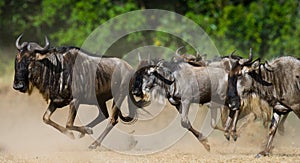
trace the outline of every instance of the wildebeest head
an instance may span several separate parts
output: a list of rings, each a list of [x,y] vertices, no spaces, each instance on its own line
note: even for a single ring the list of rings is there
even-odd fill
[[[143,98],[144,96],[142,89],[143,91],[143,83],[145,74],[149,73],[148,72],[149,67],[152,67],[152,65],[148,65],[150,66],[146,66],[141,68],[136,71],[132,79],[133,81],[132,86],[131,84],[132,90],[131,88],[133,95],[134,95],[138,97]]]
[[[251,64],[253,57],[253,56],[250,48],[250,51],[249,58],[245,60],[244,59],[240,59],[234,60],[236,59],[231,59],[231,55],[229,58],[229,63],[228,61],[225,65],[225,69],[228,73],[228,83],[226,100],[226,104],[231,110],[235,110],[239,109],[241,105],[241,101],[238,92],[237,84],[238,86],[238,78],[242,76],[244,66],[249,65]]]
[[[146,71],[143,77],[143,81],[142,88],[143,91],[149,92],[155,87],[158,85],[162,86],[163,85],[168,84],[166,85],[170,85],[174,82],[174,78],[170,69],[164,66],[164,61],[162,60],[154,66],[149,66]]]
[[[156,64],[150,59],[150,55],[149,54],[148,59],[144,60],[141,57],[140,53],[138,53],[139,61],[139,65],[137,66],[137,70],[131,80],[131,90],[132,94],[138,97],[143,98],[142,88],[143,80],[143,76],[146,72],[146,70],[149,66],[153,66]]]
[[[30,63],[31,63],[36,60],[40,60],[44,58],[45,55],[42,55],[47,52],[50,46],[50,44],[48,39],[49,38],[45,37],[46,46],[42,47],[38,44],[34,42],[23,42],[21,45],[20,42],[22,35],[20,35],[17,39],[15,43],[16,47],[18,50],[18,52],[15,58],[15,73],[13,85],[13,88],[21,92],[27,92],[29,88],[29,80],[28,76],[29,76]]]
[[[139,68],[136,72],[132,80],[131,86],[132,94],[136,96],[141,98],[144,102],[145,101],[149,98],[149,94],[152,89],[158,85],[166,84],[170,85],[173,83],[174,79],[169,69],[163,66],[163,61],[161,61],[154,65],[152,64]],[[156,61],[151,62],[156,63]]]
[[[241,104],[241,97],[242,93],[249,92],[251,88],[253,80],[252,79],[264,85],[271,85],[271,84],[265,81],[263,81],[260,73],[260,59],[254,60],[253,62],[253,58],[252,49],[250,49],[249,58],[247,59],[229,59],[229,62],[225,65],[225,69],[228,73],[228,85],[227,90],[226,105],[232,110],[236,110],[240,108]]]

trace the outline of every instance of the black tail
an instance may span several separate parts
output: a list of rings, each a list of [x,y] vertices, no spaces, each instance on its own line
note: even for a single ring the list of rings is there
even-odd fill
[[[119,116],[123,123],[124,122],[126,124],[132,124],[136,122],[137,120],[137,108],[132,102],[128,96],[127,100],[128,104],[129,114],[128,116],[123,116],[122,112],[120,110],[119,115]]]

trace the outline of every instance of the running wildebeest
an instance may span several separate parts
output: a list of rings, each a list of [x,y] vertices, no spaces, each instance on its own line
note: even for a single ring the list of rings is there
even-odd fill
[[[240,125],[239,130],[246,127],[248,123],[255,120],[256,119],[261,119],[263,122],[263,126],[266,128],[269,122],[271,122],[271,118],[272,110],[269,105],[265,100],[254,94],[250,94],[245,95],[241,100],[243,104],[240,108],[236,120],[241,120],[239,119],[245,118],[246,120]],[[236,141],[238,136],[236,128],[236,122],[234,126],[231,119],[232,119],[235,112],[230,112],[226,107],[221,109],[221,119],[223,127],[225,127],[225,135],[228,141],[230,138],[229,128],[232,125],[231,133],[234,140],[235,141]],[[246,60],[241,57],[234,54],[235,50],[228,56],[224,56],[220,58],[217,58],[212,61],[208,62],[207,66],[215,67],[219,67],[224,69],[233,61],[244,60]],[[284,123],[287,118],[288,115],[284,115],[278,126],[279,132],[282,136],[284,133]],[[226,83],[222,83],[227,85],[227,80]],[[216,128],[219,129],[220,127]]]
[[[224,69],[213,67],[205,67],[197,66],[197,67],[185,62],[173,62],[161,61],[151,65],[151,64],[138,69],[133,77],[130,85],[132,86],[133,94],[139,97],[144,97],[144,92],[149,92],[153,88],[157,86],[162,90],[165,91],[165,96],[172,105],[176,107],[181,116],[181,125],[185,128],[192,132],[197,139],[201,142],[208,151],[210,150],[210,146],[207,142],[207,138],[205,137],[198,131],[193,128],[188,118],[188,114],[190,105],[192,103],[204,104],[212,101],[219,104],[223,104],[223,100],[225,100],[226,92],[226,84],[218,84],[223,82],[228,79]],[[211,111],[212,113],[212,123],[216,123],[217,111],[215,107],[212,107]]]
[[[261,119],[263,122],[264,127],[267,127],[268,123],[271,121],[271,117],[272,111],[269,106],[265,101],[261,99],[257,96],[253,94],[246,97],[242,99],[244,103],[249,105],[244,105],[240,110],[239,114],[238,119],[246,119],[243,124],[240,125],[239,130],[246,127],[248,123],[255,120],[256,119]],[[225,69],[226,62],[229,62],[231,58],[237,60],[242,59],[242,58],[233,54],[236,52],[234,51],[230,54],[230,58],[227,56],[220,57],[216,57],[212,60],[205,60],[206,56],[200,56],[198,51],[196,55],[196,56],[188,54],[179,54],[179,50],[183,48],[184,47],[181,47],[176,50],[175,62],[179,61],[183,61],[188,63],[194,66],[205,66],[216,67],[220,68]],[[222,127],[216,125],[218,124],[211,122],[212,127],[219,130],[224,131],[223,127],[225,127],[226,121],[229,113],[229,109],[228,109],[222,105],[216,105],[214,102],[212,107],[217,107],[221,108],[221,123]],[[279,128],[280,134],[283,135],[284,131],[284,127],[283,125],[285,120],[287,116],[285,116],[281,124],[280,122]],[[227,80],[225,80],[224,83],[218,83],[221,84],[227,85]],[[222,90],[225,91],[227,90]]]
[[[123,121],[128,123],[135,120],[136,112],[134,105],[128,100],[129,115],[124,117],[119,109],[126,95],[126,91],[131,77],[134,72],[132,67],[124,61],[117,58],[109,57],[89,56],[92,55],[76,47],[70,47],[50,48],[50,44],[46,36],[45,39],[46,44],[43,48],[38,44],[34,42],[24,42],[20,44],[21,34],[17,39],[15,44],[18,50],[15,60],[15,73],[13,85],[14,89],[24,93],[31,93],[35,86],[43,96],[46,101],[50,103],[46,111],[43,116],[43,121],[73,139],[74,135],[71,130],[77,131],[81,133],[80,137],[93,133],[92,128],[93,127],[109,117],[109,113],[105,102],[113,98],[113,104],[111,118],[103,133],[88,148],[95,148],[100,145],[102,141],[109,132],[118,122],[118,116]],[[91,122],[85,126],[73,126],[79,104],[97,105],[99,112],[98,116]],[[60,108],[69,105],[69,113],[66,127],[61,126],[50,119],[51,116],[57,108]],[[116,91],[113,97],[112,88]]]
[[[300,97],[299,99],[300,91],[300,60],[289,56],[280,57],[275,59],[269,63],[260,63],[260,59],[253,60],[252,48],[250,50],[249,58],[245,60],[232,61],[227,68],[229,72],[228,79],[228,88],[226,100],[226,103],[230,109],[234,120],[239,113],[238,109],[242,106],[240,98],[248,94],[253,93],[268,102],[268,103],[273,109],[273,114],[268,136],[268,140],[264,150],[257,154],[256,157],[269,155],[271,149],[271,145],[280,121],[282,115],[287,116],[292,110],[300,119]],[[232,117],[228,117],[229,121],[231,121]]]

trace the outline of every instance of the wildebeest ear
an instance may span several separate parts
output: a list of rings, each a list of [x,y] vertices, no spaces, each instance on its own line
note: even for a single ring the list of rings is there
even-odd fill
[[[223,63],[225,70],[227,73],[230,72],[231,68],[231,64],[229,60],[225,60]]]

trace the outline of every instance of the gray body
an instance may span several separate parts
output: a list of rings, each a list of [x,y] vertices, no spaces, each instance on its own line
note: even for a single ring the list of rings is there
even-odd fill
[[[222,104],[225,99],[226,93],[226,84],[221,83],[226,83],[227,79],[227,75],[223,69],[212,67],[195,67],[185,63],[178,64],[178,71],[176,71],[172,74],[175,80],[174,85],[169,86],[172,88],[176,87],[173,93],[174,98],[179,98],[182,100],[189,99],[192,103],[196,103],[203,104],[212,101]]]
[[[197,139],[202,143],[207,150],[210,150],[210,147],[207,143],[207,139],[198,131],[193,128],[188,118],[188,114],[191,103],[204,104],[212,101],[218,104],[222,105],[226,95],[226,84],[221,84],[226,80],[227,76],[224,69],[213,67],[206,67],[192,66],[191,64],[184,62],[169,62],[163,62],[155,65],[156,66],[151,65],[139,70],[140,75],[136,76],[143,76],[142,86],[141,88],[143,92],[150,92],[152,88],[157,87],[161,89],[160,93],[166,97],[172,105],[174,105],[180,114],[181,116],[181,125],[185,128],[192,132]],[[215,126],[217,115],[217,111],[214,106],[212,113],[212,122]]]

